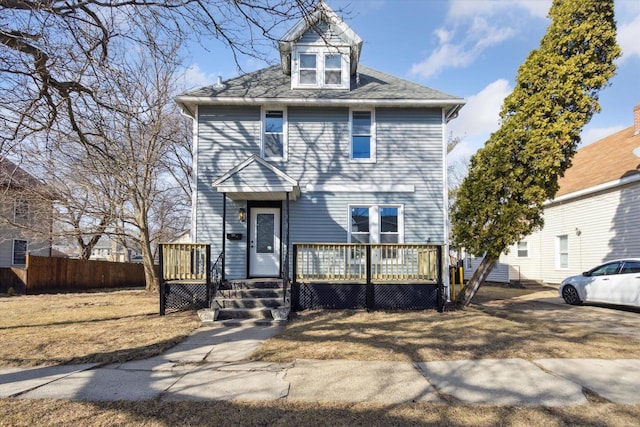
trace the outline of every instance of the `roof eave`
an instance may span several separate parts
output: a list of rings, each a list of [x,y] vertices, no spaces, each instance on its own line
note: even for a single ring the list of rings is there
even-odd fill
[[[449,115],[452,111],[456,112],[467,102],[462,98],[442,99],[374,99],[376,98],[348,99],[330,98],[326,99],[310,98],[272,98],[262,97],[258,98],[248,97],[207,97],[179,96],[175,98],[175,101],[186,108],[192,105],[262,105],[266,104],[275,105],[298,106],[340,106],[367,105],[401,107],[415,106],[428,107],[438,107],[445,108]]]

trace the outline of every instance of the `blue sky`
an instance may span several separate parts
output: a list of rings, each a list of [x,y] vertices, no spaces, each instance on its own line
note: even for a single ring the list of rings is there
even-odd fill
[[[517,70],[532,49],[537,48],[549,22],[547,15],[552,0],[325,0],[327,4],[342,15],[346,23],[365,41],[360,62],[368,66],[466,99],[467,103],[456,120],[450,122],[448,130],[452,135],[462,137],[462,142],[450,156],[450,160],[466,159],[485,143],[490,134],[498,128],[498,113],[503,100],[512,90]],[[640,104],[640,0],[615,0],[618,40],[624,54],[618,61],[617,74],[600,94],[601,110],[585,128],[582,137],[585,145],[633,124],[633,106]],[[196,46],[192,48],[190,66],[186,74],[187,87],[195,87],[213,84],[219,74],[224,80],[238,76],[237,67],[228,50],[218,43],[211,41],[206,50]],[[245,73],[269,65],[250,58],[241,58],[241,65]],[[278,61],[277,50],[273,48],[273,63]]]

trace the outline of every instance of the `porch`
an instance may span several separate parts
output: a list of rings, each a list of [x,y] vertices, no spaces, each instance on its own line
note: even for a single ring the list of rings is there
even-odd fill
[[[351,309],[362,308],[371,309],[441,309],[443,290],[443,246],[429,244],[293,243],[293,266],[290,277],[288,267],[283,273],[281,298],[282,304],[296,310],[316,308]],[[224,251],[212,263],[210,244],[163,244],[160,251],[161,273],[160,311],[162,315],[167,308],[179,310],[197,308],[212,307],[215,299],[223,296],[220,291],[227,288],[229,284],[224,278]],[[238,308],[242,308],[242,301],[237,301]]]

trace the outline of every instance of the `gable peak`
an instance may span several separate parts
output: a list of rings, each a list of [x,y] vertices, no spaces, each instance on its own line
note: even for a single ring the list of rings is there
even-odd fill
[[[323,0],[320,0],[312,12],[300,19],[279,41],[279,47],[282,67],[285,74],[291,74],[291,54],[294,48],[301,38],[309,31],[314,31],[327,45],[334,43],[325,39],[326,35],[322,30],[324,22],[327,26],[327,28],[340,38],[339,46],[350,47],[351,69],[351,74],[355,73],[359,59],[363,41]]]

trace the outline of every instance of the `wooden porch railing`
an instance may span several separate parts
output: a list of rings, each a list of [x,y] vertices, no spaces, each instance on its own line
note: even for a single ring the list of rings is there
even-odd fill
[[[198,281],[207,282],[208,276],[210,257],[210,248],[208,244],[190,243],[170,243],[161,245],[161,254],[162,277],[165,282],[178,281]]]
[[[294,280],[299,283],[321,282],[346,283],[437,283],[441,277],[439,258],[441,253],[441,246],[437,245],[405,244],[354,244],[332,243],[296,243],[294,247]]]

